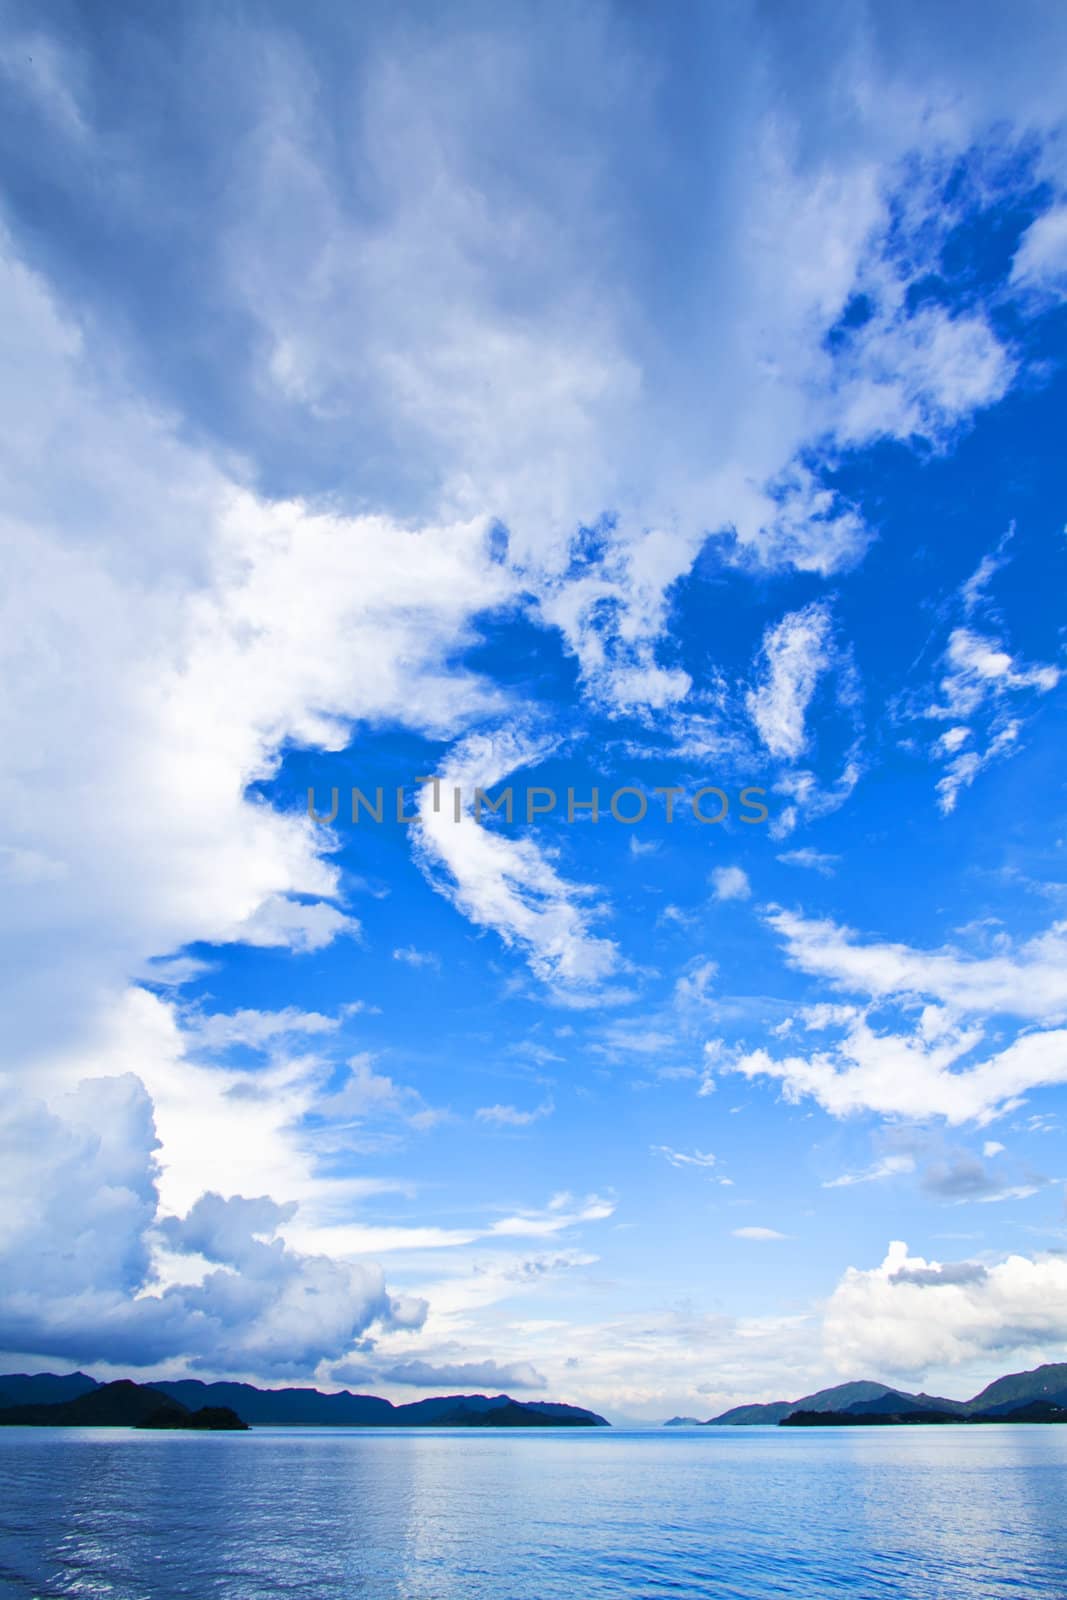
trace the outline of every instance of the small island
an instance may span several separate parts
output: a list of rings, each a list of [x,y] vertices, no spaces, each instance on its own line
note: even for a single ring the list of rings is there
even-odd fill
[[[184,1429],[218,1431],[248,1431],[249,1427],[231,1408],[223,1406],[217,1407],[207,1406],[193,1412],[170,1402],[161,1406],[135,1425],[139,1429]]]

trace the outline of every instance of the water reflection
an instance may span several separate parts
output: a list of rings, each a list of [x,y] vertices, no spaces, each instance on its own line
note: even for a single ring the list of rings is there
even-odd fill
[[[243,1600],[289,1595],[324,1600],[596,1600],[602,1596],[698,1595],[724,1600],[861,1595],[983,1600],[1067,1595],[1067,1428],[1001,1427],[882,1430],[679,1430],[646,1433],[368,1432],[259,1429],[249,1435],[188,1436],[103,1430],[0,1429],[0,1595],[41,1600],[167,1600],[180,1596]]]

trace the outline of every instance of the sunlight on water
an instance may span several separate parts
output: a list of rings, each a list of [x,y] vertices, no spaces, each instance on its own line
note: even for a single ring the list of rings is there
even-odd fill
[[[662,1432],[470,1433],[260,1429],[249,1435],[182,1436],[111,1430],[0,1429],[0,1595],[18,1600],[171,1600],[262,1600],[279,1595],[321,1600],[595,1600],[602,1596],[698,1596],[721,1600],[848,1595],[988,1600],[1067,1596],[1067,1427],[991,1427],[854,1430],[699,1429]]]

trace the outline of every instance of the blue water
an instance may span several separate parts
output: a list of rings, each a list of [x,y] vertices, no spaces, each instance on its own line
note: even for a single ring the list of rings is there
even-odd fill
[[[0,1429],[0,1595],[13,1600],[106,1597],[110,1600],[260,1600],[280,1596],[311,1600],[596,1600],[603,1596],[670,1597],[931,1597],[960,1600],[1067,1596],[1067,1427],[937,1427],[884,1430],[689,1429],[664,1431],[391,1431],[260,1429],[245,1435],[187,1435],[108,1430]]]

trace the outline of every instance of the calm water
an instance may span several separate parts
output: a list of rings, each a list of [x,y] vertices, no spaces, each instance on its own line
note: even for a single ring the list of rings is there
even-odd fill
[[[1067,1427],[984,1427],[830,1431],[737,1430],[456,1432],[258,1429],[249,1435],[171,1435],[112,1430],[0,1429],[0,1594],[7,1600],[107,1597],[111,1600],[259,1600],[279,1596],[327,1600],[595,1600],[601,1596],[671,1597],[942,1597],[957,1600],[1067,1596]]]

